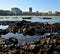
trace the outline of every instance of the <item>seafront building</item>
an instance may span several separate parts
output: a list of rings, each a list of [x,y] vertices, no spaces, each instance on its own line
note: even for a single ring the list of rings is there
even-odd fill
[[[59,11],[55,11],[55,14],[60,14],[60,12]]]
[[[10,10],[0,10],[0,16],[3,16],[1,15],[5,16],[6,14],[6,16],[10,15],[14,15],[13,14]]]
[[[0,10],[0,15],[3,15],[4,10]]]
[[[11,8],[12,13],[15,15],[22,15],[22,10],[21,10],[18,8]]]
[[[30,13],[32,13],[32,7],[30,7],[29,10]]]
[[[52,11],[49,11],[48,14],[52,14]]]
[[[59,11],[55,11],[55,13],[51,12],[53,11],[45,12],[40,12],[38,11],[34,12],[32,11],[32,7],[29,7],[29,11],[24,11],[24,12],[20,9],[16,7],[12,8],[11,7],[11,11],[9,10],[0,10],[0,16],[9,16],[16,15],[14,16],[19,15],[20,16],[21,14],[21,16],[25,15],[29,16],[27,15],[31,16],[29,15],[36,16],[60,16],[60,12]]]
[[[13,13],[9,10],[5,10],[3,14],[6,15],[12,15]]]

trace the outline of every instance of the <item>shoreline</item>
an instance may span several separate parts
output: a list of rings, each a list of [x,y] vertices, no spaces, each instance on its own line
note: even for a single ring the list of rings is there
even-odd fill
[[[37,18],[42,17],[42,16],[28,16],[22,15],[24,16],[0,16],[0,18],[10,18],[10,17],[14,18],[18,18],[29,17],[39,17]],[[51,16],[43,16],[44,17],[49,17]],[[56,17],[57,16],[53,16],[51,17]]]

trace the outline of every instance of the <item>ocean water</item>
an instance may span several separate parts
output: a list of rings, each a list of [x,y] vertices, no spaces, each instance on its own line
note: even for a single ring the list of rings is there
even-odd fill
[[[60,16],[42,16],[38,18],[32,18],[32,20],[30,21],[35,22],[53,22],[60,23]],[[53,19],[43,19],[43,17],[51,18]]]
[[[40,16],[39,18],[37,17],[33,17],[30,19],[24,19],[24,20],[30,21],[33,22],[56,22],[60,23],[60,16]],[[22,21],[23,19],[22,18],[0,18],[0,21]],[[43,19],[43,17],[51,18],[53,19]]]

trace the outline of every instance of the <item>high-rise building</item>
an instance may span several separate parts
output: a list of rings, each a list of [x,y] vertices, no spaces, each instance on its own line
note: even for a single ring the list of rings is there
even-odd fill
[[[52,11],[49,11],[49,14],[52,14]]]
[[[11,8],[12,13],[15,15],[21,15],[22,14],[22,10],[21,10],[18,8]]]
[[[32,7],[30,7],[29,10],[29,12],[32,12]]]

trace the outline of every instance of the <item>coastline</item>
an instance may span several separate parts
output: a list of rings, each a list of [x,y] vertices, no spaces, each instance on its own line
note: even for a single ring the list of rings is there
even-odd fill
[[[23,16],[0,16],[0,18],[9,18],[12,17],[12,18],[22,18],[22,17],[38,17],[39,18],[39,17],[42,17],[42,16],[32,16],[31,14],[30,16],[23,15]],[[43,15],[43,17],[48,17],[48,16],[45,16]],[[55,17],[53,16],[53,17]],[[50,17],[50,16],[49,16]]]

